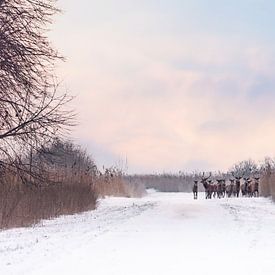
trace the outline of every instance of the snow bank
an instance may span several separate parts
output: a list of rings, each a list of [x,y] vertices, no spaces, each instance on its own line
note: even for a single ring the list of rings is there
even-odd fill
[[[245,198],[237,199],[207,200],[201,199],[197,201],[192,200],[191,194],[150,192],[148,196],[142,199],[110,198],[101,201],[98,210],[78,215],[63,217],[49,221],[45,221],[37,226],[32,228],[8,230],[0,233],[0,274],[71,274],[124,275],[201,274],[250,274],[275,274],[275,207],[269,200],[260,198],[250,199]]]

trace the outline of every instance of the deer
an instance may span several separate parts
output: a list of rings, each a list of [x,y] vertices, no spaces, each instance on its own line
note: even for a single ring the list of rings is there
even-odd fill
[[[252,197],[253,195],[253,189],[254,189],[252,180],[249,178],[248,182],[247,193],[248,197]]]
[[[216,198],[216,195],[218,197],[219,196],[218,193],[218,184],[214,182],[211,181],[212,193],[214,198]]]
[[[226,193],[228,198],[230,198],[233,194],[234,188],[234,184],[235,180],[233,179],[228,179],[230,180],[230,184],[226,186]]]
[[[206,199],[211,199],[212,195],[211,187],[211,183],[208,182],[208,181],[211,176],[211,172],[208,177],[205,177],[205,173],[203,171],[203,175],[201,177],[201,182],[203,185],[205,189],[205,193]]]
[[[217,179],[217,185],[216,183],[217,189],[217,196],[219,199],[223,197],[224,197],[223,185],[224,179]]]
[[[226,180],[224,179],[222,179],[222,184],[221,182],[222,188],[222,197],[224,198],[226,194]]]
[[[261,177],[257,176],[255,177],[254,178],[254,184],[253,189],[252,193],[253,191],[253,196],[256,197],[260,196],[259,195],[259,182],[260,178]]]
[[[235,197],[239,197],[240,192],[241,188],[241,180],[243,176],[237,175],[233,172],[231,173],[235,180],[233,194]]]
[[[194,199],[196,200],[198,197],[198,181],[196,180],[195,179],[193,187],[193,191]]]
[[[244,182],[241,186],[242,197],[243,196],[251,196],[252,188],[251,184],[251,180],[250,177],[246,177],[244,178]]]
[[[247,178],[244,178],[244,182],[245,183],[241,184],[241,193],[243,197],[247,195],[247,187],[248,185]]]
[[[236,192],[236,196],[239,197],[240,191],[241,182],[242,176],[234,176],[235,178]]]

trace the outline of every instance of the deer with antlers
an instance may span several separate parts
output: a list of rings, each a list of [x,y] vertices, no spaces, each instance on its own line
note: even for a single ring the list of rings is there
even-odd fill
[[[209,183],[210,176],[211,178],[211,172],[208,177],[205,177],[205,174],[204,171],[201,177],[201,182],[203,185],[204,186],[206,199],[211,199],[212,197],[212,185],[210,181]]]
[[[243,176],[244,175],[240,176],[242,175],[237,175],[233,172],[232,171],[232,175],[235,179],[234,188],[233,194],[235,197],[239,197],[240,192],[241,188],[241,180]]]

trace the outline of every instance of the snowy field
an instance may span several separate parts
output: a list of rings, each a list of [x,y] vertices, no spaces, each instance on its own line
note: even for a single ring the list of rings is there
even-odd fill
[[[197,274],[204,275],[227,274],[260,275],[275,274],[275,205],[270,200],[261,198],[250,199],[244,198],[238,199],[204,200],[201,193],[198,201],[194,201],[191,194],[150,192],[148,196],[141,199],[109,198],[101,201],[97,210],[78,215],[63,217],[53,220],[44,222],[32,228],[16,229],[0,232],[0,275],[25,274],[57,274],[136,275],[150,275]]]

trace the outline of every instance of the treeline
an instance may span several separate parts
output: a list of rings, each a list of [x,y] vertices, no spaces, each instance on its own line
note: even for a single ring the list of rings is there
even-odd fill
[[[159,174],[137,175],[129,175],[125,176],[125,180],[130,184],[132,184],[140,186],[145,186],[146,189],[154,189],[163,192],[191,192],[193,187],[193,183],[196,176],[195,172],[190,174],[180,172],[177,174],[167,173]]]

